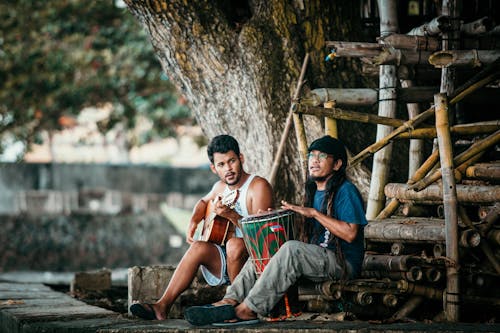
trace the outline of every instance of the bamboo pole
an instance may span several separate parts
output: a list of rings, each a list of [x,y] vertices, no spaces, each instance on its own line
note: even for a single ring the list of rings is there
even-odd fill
[[[307,152],[308,154],[307,147],[308,149],[306,134],[303,121],[303,115],[301,114],[293,113],[294,126],[299,147],[300,159],[303,181],[307,180]]]
[[[292,122],[293,113],[293,109],[296,108],[296,102],[300,95],[300,91],[302,87],[304,82],[304,78],[308,63],[309,59],[309,53],[306,53],[301,70],[295,91],[291,105],[288,114],[286,121],[284,130],[282,134],[278,148],[273,164],[269,178],[269,181],[272,186],[274,186],[278,169],[284,149],[285,144]]]
[[[376,124],[381,124],[389,126],[401,126],[405,122],[403,120],[387,117],[379,116],[371,114],[347,110],[345,110],[338,108],[325,108],[306,106],[301,106],[294,112],[303,114],[314,115],[320,117],[328,117],[340,120],[356,121],[356,122]]]
[[[439,203],[443,201],[443,197],[444,193],[440,185],[435,184],[427,187],[419,192],[412,190],[410,185],[399,183],[388,183],[385,187],[385,193],[388,198],[396,198],[402,201],[427,202]],[[494,203],[500,200],[500,185],[466,185],[460,184],[455,186],[459,202],[464,203],[475,203],[473,204]]]
[[[427,36],[431,36],[436,35],[442,32],[450,29],[451,24],[449,16],[442,15],[433,19],[433,20],[413,29],[406,34],[408,35]]]
[[[439,50],[441,46],[438,38],[426,36],[409,35],[397,34],[391,34],[391,35],[379,38],[378,43],[385,46],[389,46],[396,49],[404,49],[428,51],[435,51]]]
[[[445,94],[435,94],[435,101],[436,127],[438,135],[439,152],[443,182],[442,188],[445,217],[446,239],[446,255],[450,260],[452,264],[447,266],[447,285],[445,297],[445,311],[449,320],[456,322],[459,318],[459,295],[460,291],[458,269],[459,261],[458,240],[457,194],[455,181],[451,135],[449,131],[448,112],[448,106],[447,99]]]
[[[403,65],[407,64],[416,65],[427,65],[429,57],[433,54],[429,51],[418,51],[406,50],[390,48],[384,48],[378,55],[371,58],[373,63],[376,65]]]
[[[424,142],[423,140],[419,140],[411,139],[409,147],[409,160],[408,179],[410,179],[422,163],[423,158]],[[415,103],[407,103],[408,119],[411,119],[420,114],[420,108],[419,104]],[[401,87],[408,88],[413,86],[413,82],[410,80],[401,80]]]
[[[331,48],[332,54],[336,57],[355,57],[367,59],[377,65],[386,64],[396,65],[411,64],[418,64],[427,65],[429,56],[433,53],[430,51],[402,49],[396,49],[392,47],[386,47],[376,43],[349,42],[333,41],[327,41],[326,46]],[[390,1],[388,0],[378,0],[381,1]]]
[[[500,163],[486,163],[476,164],[468,167],[465,172],[466,177],[469,178],[483,179],[487,180],[498,181],[500,180]]]
[[[464,35],[471,36],[475,36],[484,34],[491,30],[493,27],[493,21],[489,18],[485,16],[472,22],[461,24],[460,29],[460,30]]]
[[[379,55],[383,47],[377,43],[352,42],[338,41],[326,41],[325,44],[327,48],[331,48],[334,53],[336,57],[373,57]]]
[[[325,123],[325,134],[335,138],[338,138],[338,131],[336,119],[328,116],[327,115],[324,119]],[[335,101],[329,101],[325,103],[324,104],[324,108],[327,109],[331,109],[335,107]]]
[[[451,134],[459,136],[474,136],[480,134],[487,134],[491,133],[500,129],[500,121],[491,121],[489,122],[484,122],[464,124],[457,125],[450,127]],[[396,139],[430,138],[436,138],[436,129],[431,127],[427,128],[423,128],[410,130],[407,132],[402,133],[397,136]]]
[[[300,99],[300,106],[319,106],[328,101],[335,101],[336,106],[370,106],[378,103],[379,98],[377,89],[367,88],[318,88],[309,92]],[[439,91],[439,87],[427,86],[429,87],[419,87],[397,88],[397,98],[398,102],[408,103],[431,102],[435,93]]]
[[[366,215],[367,219],[374,219],[384,207],[385,203],[384,187],[387,182],[389,175],[389,164],[392,154],[392,145],[387,144],[385,148],[375,154],[372,169],[372,175],[366,211]],[[396,114],[397,102],[396,103],[397,71],[396,66],[390,65],[380,66],[379,93],[379,104],[378,115],[388,117],[394,118]],[[383,37],[398,32],[397,9],[397,3],[393,0],[378,0],[378,5],[380,16],[380,35]],[[377,125],[377,141],[384,138],[393,131],[392,127],[381,125]]]
[[[437,68],[442,68],[456,66],[464,66],[479,67],[484,64],[491,64],[500,57],[500,51],[496,50],[444,50],[433,53],[427,59],[430,64]]]

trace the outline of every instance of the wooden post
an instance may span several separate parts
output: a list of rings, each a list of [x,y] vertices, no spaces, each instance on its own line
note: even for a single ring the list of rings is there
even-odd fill
[[[272,186],[274,186],[278,168],[284,149],[285,144],[292,122],[293,110],[296,106],[296,102],[299,97],[301,88],[303,84],[306,70],[309,59],[309,53],[306,53],[301,70],[293,98],[286,121],[284,130],[282,134],[279,146],[273,164],[269,178],[269,181]]]
[[[453,157],[451,136],[449,131],[448,112],[448,106],[447,99],[445,94],[436,94],[435,99],[435,107],[436,127],[438,135],[438,139],[441,167],[443,178],[443,199],[445,218],[446,240],[446,255],[450,260],[451,264],[447,264],[447,284],[444,308],[448,320],[454,322],[459,320],[459,282],[458,267],[459,263],[458,240],[457,194],[454,173]]]
[[[384,187],[387,182],[389,174],[389,164],[392,154],[392,145],[388,144],[384,149],[375,153],[372,170],[372,176],[366,212],[367,219],[374,219],[384,207],[385,203]],[[379,116],[391,117],[395,117],[397,105],[396,98],[397,76],[397,68],[393,65],[380,66],[380,73],[379,86],[380,90],[379,97]],[[398,32],[397,9],[397,3],[393,0],[379,0],[378,5],[380,16],[380,29],[382,37]],[[381,140],[392,132],[393,128],[382,125],[377,125],[377,141]]]
[[[337,123],[335,119],[330,117],[325,117],[325,134],[331,136],[335,138],[338,138],[338,132]],[[334,102],[336,101],[328,101],[324,103],[324,107],[327,108],[334,108],[336,103]]]

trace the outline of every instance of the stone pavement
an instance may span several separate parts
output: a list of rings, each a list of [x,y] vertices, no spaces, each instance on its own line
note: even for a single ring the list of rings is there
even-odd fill
[[[178,319],[161,322],[140,320],[87,304],[77,300],[63,293],[57,292],[42,284],[36,283],[18,283],[0,282],[0,333],[67,333],[146,333],[161,332],[165,333],[190,332],[278,332],[282,331],[297,332],[381,333],[386,332],[394,333],[403,332],[417,333],[430,332],[500,332],[500,324],[477,324],[459,323],[455,324],[439,323],[428,324],[420,323],[376,324],[359,321],[340,321],[326,320],[320,315],[314,321],[311,315],[306,319],[289,321],[277,323],[261,323],[256,325],[236,328],[217,328],[212,326],[194,327],[185,321]]]

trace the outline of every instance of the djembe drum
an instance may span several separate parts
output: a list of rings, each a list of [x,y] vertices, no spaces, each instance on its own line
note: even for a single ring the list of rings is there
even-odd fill
[[[265,213],[253,215],[240,219],[240,223],[244,241],[258,276],[262,274],[266,266],[272,257],[286,241],[294,239],[296,234],[294,222],[294,212],[289,210],[278,210]],[[288,289],[285,295],[271,311],[270,316],[270,320],[282,320],[298,314],[293,312],[292,307],[298,307],[298,293],[297,286],[295,285]]]

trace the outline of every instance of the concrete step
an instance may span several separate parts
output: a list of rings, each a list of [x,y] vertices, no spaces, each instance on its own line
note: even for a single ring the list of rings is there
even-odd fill
[[[89,305],[73,298],[63,293],[57,292],[41,284],[11,283],[0,283],[0,333],[7,333],[109,333],[200,332],[229,332],[235,330],[234,326],[226,329],[212,326],[200,327],[193,327],[183,319],[173,319],[165,321],[147,321],[136,319],[101,308]],[[421,323],[376,324],[359,321],[338,321],[340,317],[333,315],[307,314],[284,322],[271,323],[265,322],[250,326],[240,326],[236,331],[241,332],[313,332],[317,333],[324,332],[352,333],[361,332],[379,333],[388,332],[394,333],[401,332],[417,333],[432,332],[451,332],[455,333],[468,332],[500,332],[500,324],[436,323],[431,324]]]

